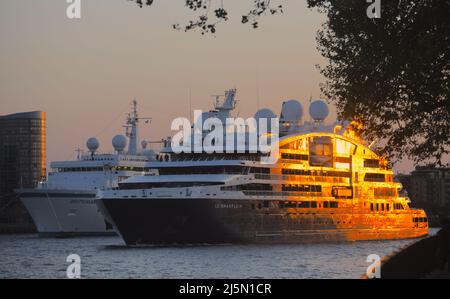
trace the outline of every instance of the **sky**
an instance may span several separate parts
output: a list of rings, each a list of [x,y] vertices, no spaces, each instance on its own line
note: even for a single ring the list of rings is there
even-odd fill
[[[252,0],[224,0],[225,7],[230,11],[230,21],[218,25],[216,35],[202,35],[198,32],[185,32],[172,29],[172,23],[184,24],[196,17],[184,5],[184,0],[155,0],[153,6],[141,9],[136,4],[126,0],[81,0],[81,19],[70,19],[66,17],[67,2],[62,0],[0,0],[0,115],[24,111],[41,110],[47,113],[47,162],[75,158],[77,148],[86,148],[85,144],[88,137],[98,137],[101,152],[112,152],[111,140],[114,135],[125,133],[122,127],[132,99],[137,98],[140,116],[152,117],[151,124],[140,124],[140,139],[155,140],[171,135],[170,124],[175,117],[189,117],[191,109],[209,110],[214,102],[211,95],[220,94],[230,88],[237,88],[238,110],[239,116],[252,116],[258,108],[269,108],[278,114],[285,99],[299,99],[306,111],[310,98],[321,98],[320,85],[324,80],[315,65],[327,65],[316,49],[316,33],[325,19],[323,15],[307,8],[305,1],[293,0],[271,1],[283,4],[284,14],[261,17],[259,30],[240,23],[240,19],[251,7]],[[395,170],[408,173],[413,167],[409,160],[396,165]],[[333,122],[337,116],[332,105],[326,122]]]

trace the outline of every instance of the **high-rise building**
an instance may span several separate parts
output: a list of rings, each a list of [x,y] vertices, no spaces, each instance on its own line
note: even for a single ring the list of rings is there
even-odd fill
[[[41,111],[34,111],[0,116],[0,223],[5,223],[10,224],[20,222],[28,221],[27,215],[20,202],[14,194],[14,189],[22,187],[27,188],[32,188],[36,186],[39,181],[45,177],[46,173],[46,124],[45,113]]]

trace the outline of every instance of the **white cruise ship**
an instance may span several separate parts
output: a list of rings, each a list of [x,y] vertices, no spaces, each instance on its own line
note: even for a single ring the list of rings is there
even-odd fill
[[[16,191],[32,218],[41,237],[58,237],[92,235],[102,235],[115,234],[111,224],[106,221],[95,203],[95,196],[99,188],[113,188],[121,181],[131,176],[145,172],[144,164],[155,158],[156,154],[151,150],[147,149],[148,141],[141,141],[142,149],[138,149],[138,120],[149,120],[145,118],[138,118],[137,103],[133,100],[133,110],[127,117],[126,130],[126,137],[122,135],[116,135],[112,141],[115,152],[114,154],[102,154],[97,152],[100,142],[95,138],[90,138],[87,142],[89,154],[79,154],[76,160],[60,161],[51,163],[51,170],[48,174],[47,180],[40,182],[35,189],[20,189]],[[125,151],[128,142],[128,150]]]

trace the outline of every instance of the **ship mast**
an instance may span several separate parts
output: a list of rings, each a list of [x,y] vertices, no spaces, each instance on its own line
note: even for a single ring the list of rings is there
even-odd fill
[[[235,94],[236,96],[236,89],[231,89],[227,91],[226,91],[224,96],[222,95],[214,95],[212,96],[216,98],[215,99],[214,107],[217,112],[217,117],[222,121],[225,123],[226,119],[226,118],[230,117],[230,112],[235,109],[236,105]],[[221,97],[224,97],[223,103],[220,99]]]
[[[129,115],[128,113],[127,122],[125,126],[126,130],[126,134],[129,139],[129,141],[128,154],[132,155],[136,155],[137,153],[138,139],[138,123],[140,119],[149,121],[152,119],[150,118],[140,118],[138,117],[137,106],[137,102],[135,98],[132,103],[132,111]]]

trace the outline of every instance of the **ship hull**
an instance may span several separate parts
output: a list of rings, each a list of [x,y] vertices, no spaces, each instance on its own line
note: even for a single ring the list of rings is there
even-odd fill
[[[338,214],[325,212],[306,213],[278,208],[273,204],[265,209],[263,201],[238,199],[234,200],[226,199],[208,199],[140,198],[102,198],[97,201],[109,221],[114,222],[115,228],[127,245],[162,244],[191,244],[258,243],[268,244],[293,243],[334,242],[347,241],[415,238],[427,235],[427,228],[401,225],[397,227],[393,226],[373,225],[369,226],[358,223],[357,219],[368,215],[356,215],[350,216],[353,220],[346,224],[338,223],[337,219],[350,219],[348,214],[340,216]]]
[[[63,190],[19,189],[17,192],[22,202],[32,218],[40,237],[63,237],[86,236],[99,236],[116,235],[111,225],[107,223],[98,208],[95,202],[96,191]]]

